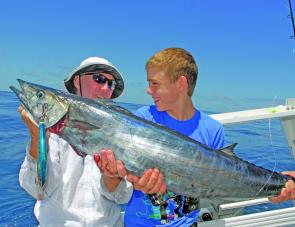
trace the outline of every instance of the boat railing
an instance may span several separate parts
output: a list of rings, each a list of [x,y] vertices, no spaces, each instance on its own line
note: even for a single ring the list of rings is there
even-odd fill
[[[252,214],[241,215],[244,207],[268,203],[269,203],[268,198],[262,198],[251,200],[226,204],[222,204],[215,208],[211,207],[206,208],[202,208],[198,218],[204,221],[198,223],[198,227],[237,226],[241,227],[252,226],[295,226],[295,207],[286,208],[269,211],[260,212]],[[280,118],[288,144],[292,153],[293,158],[295,158],[295,98],[290,98],[286,100],[286,104],[273,107],[241,111],[217,114],[213,114],[210,116],[217,120],[223,125],[234,124],[238,124],[251,121],[260,120],[265,120],[275,118]]]

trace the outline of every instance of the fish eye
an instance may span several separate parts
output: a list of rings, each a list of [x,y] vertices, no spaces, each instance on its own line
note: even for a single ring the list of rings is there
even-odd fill
[[[36,93],[36,95],[39,99],[44,97],[45,95],[45,94],[42,90],[38,90]]]

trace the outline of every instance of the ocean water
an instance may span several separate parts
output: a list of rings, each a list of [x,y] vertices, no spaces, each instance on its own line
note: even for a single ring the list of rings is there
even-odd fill
[[[29,137],[28,131],[21,119],[17,109],[20,103],[12,92],[0,92],[0,163],[0,226],[34,226],[38,225],[33,213],[33,209],[35,201],[19,186],[18,177],[18,173],[22,162],[25,156],[25,147]],[[295,162],[288,147],[279,120],[272,120],[270,121],[257,121],[245,124],[228,126],[225,127],[226,137],[226,144],[237,142],[236,154],[243,159],[269,169],[278,171],[289,170],[295,170]],[[292,206],[292,202],[285,202],[280,204],[268,204],[249,207],[244,210],[244,213],[251,213],[288,207]],[[137,109],[138,105],[128,104],[122,104],[127,108],[131,110]]]

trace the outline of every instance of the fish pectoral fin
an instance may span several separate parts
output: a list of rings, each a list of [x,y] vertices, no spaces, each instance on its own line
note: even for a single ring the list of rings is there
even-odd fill
[[[83,121],[82,121],[75,120],[71,122],[71,126],[72,128],[76,128],[84,130],[95,130],[100,128],[96,125],[91,124],[87,122]]]
[[[237,143],[234,143],[230,145],[219,150],[220,151],[228,155],[232,156],[236,156],[235,151],[234,153],[234,149],[237,145]]]

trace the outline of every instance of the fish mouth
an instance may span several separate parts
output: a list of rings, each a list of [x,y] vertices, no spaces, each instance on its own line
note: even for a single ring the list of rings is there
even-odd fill
[[[8,87],[15,93],[20,100],[21,102],[22,100],[22,95],[23,97],[22,91],[21,91],[15,87],[13,86]]]
[[[22,85],[24,84],[24,81],[23,81],[19,79],[17,79],[20,85],[21,90],[20,90],[17,88],[13,86],[8,87],[16,94],[16,95],[19,99],[24,108],[25,108],[26,112],[28,112],[28,108],[29,110],[26,100],[27,98],[25,94],[24,95],[24,90]]]
[[[34,118],[31,114],[29,110],[29,107],[27,102],[27,98],[24,92],[24,87],[26,82],[20,79],[17,79],[18,83],[19,81],[20,88],[21,90],[13,86],[8,87],[16,94],[16,95],[20,101],[22,106],[23,106],[25,110],[27,115],[31,121],[32,122],[37,126],[39,126],[38,125]]]
[[[16,94],[25,110],[30,120],[36,125],[38,125],[38,122],[43,121],[46,116],[46,110],[48,109],[48,105],[47,103],[41,104],[42,103],[37,103],[37,105],[39,109],[43,109],[43,112],[39,114],[37,114],[37,116],[35,112],[35,117],[34,116],[30,111],[28,100],[31,98],[25,94],[27,93],[25,92],[26,88],[30,87],[30,83],[20,79],[17,79],[18,82],[20,86],[20,89],[17,88],[13,86],[8,87]]]
[[[16,87],[12,86],[9,87],[17,96],[23,105],[25,106],[26,100],[25,102],[26,98],[26,97],[24,93],[24,87],[26,82],[20,79],[17,79],[18,82],[20,86],[21,90],[17,89]]]
[[[20,89],[13,86],[8,87],[16,94],[21,104],[24,108],[29,118],[34,124],[38,126],[40,122],[44,122],[46,128],[49,128],[57,123],[60,119],[68,113],[69,103],[62,97],[58,97],[61,91],[50,88],[40,85],[32,83],[19,79],[17,79]]]

